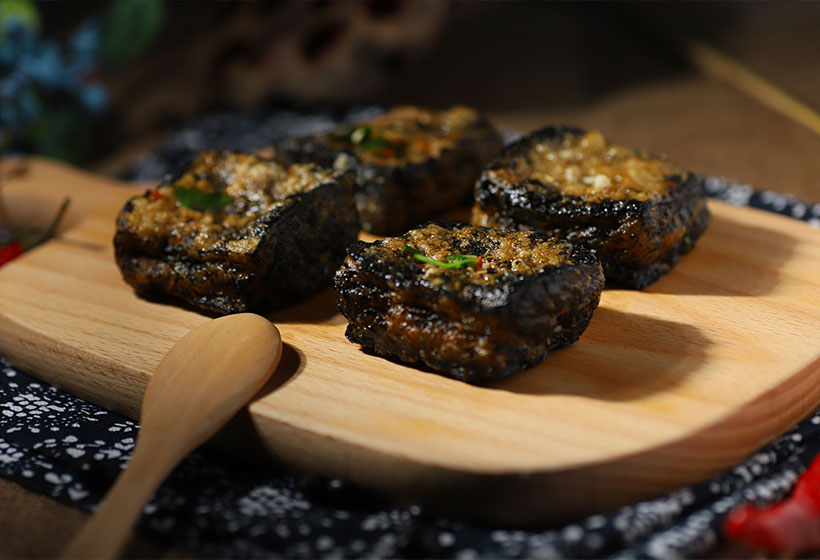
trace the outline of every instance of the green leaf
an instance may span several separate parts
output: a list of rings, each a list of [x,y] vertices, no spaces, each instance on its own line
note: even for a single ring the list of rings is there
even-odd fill
[[[350,141],[364,150],[377,153],[383,150],[390,150],[390,147],[383,137],[374,137],[374,128],[370,126],[364,126],[353,129],[349,134]]]
[[[453,264],[455,268],[459,268],[471,265],[478,263],[478,257],[451,253],[446,256],[446,263]]]
[[[233,201],[233,197],[223,192],[207,192],[191,187],[191,188],[178,185],[173,187],[174,193],[181,205],[190,208],[201,211],[216,211]]]
[[[120,66],[134,60],[146,51],[149,45],[161,27],[164,17],[164,6],[162,0],[116,0],[107,14],[103,28],[102,45],[102,55],[107,62],[116,66]]]
[[[355,144],[360,144],[368,138],[371,133],[371,127],[367,126],[355,128],[349,135],[351,142]]]
[[[444,262],[428,257],[421,251],[406,244],[402,247],[402,251],[411,255],[416,259],[422,262],[434,265],[441,268],[450,269],[457,269],[466,267],[472,265],[476,265],[479,261],[479,257],[451,253],[446,256],[446,262]]]

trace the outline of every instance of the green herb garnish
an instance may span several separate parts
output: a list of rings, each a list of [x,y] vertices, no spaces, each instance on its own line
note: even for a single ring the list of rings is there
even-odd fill
[[[351,131],[349,136],[352,143],[359,145],[363,144],[367,140],[372,140],[372,128],[368,126],[355,128]]]
[[[443,268],[448,269],[460,269],[471,265],[480,270],[482,261],[481,257],[451,253],[446,256],[444,262],[432,258],[425,255],[422,251],[405,244],[402,248],[402,251],[411,255],[417,260]]]
[[[685,235],[682,240],[683,250],[687,252],[691,250],[693,246],[693,242],[691,237],[689,235]]]
[[[209,193],[196,188],[177,185],[173,187],[174,194],[181,205],[190,208],[201,211],[216,211],[233,201],[233,197],[223,192],[215,192]]]
[[[349,137],[351,142],[362,149],[385,157],[390,157],[394,155],[394,151],[380,134],[378,130],[370,126],[362,126],[354,129],[350,132]]]
[[[514,272],[508,271],[509,272],[505,272],[498,274],[494,275],[493,278],[494,283],[497,283],[505,278],[510,277],[516,277],[519,275],[518,274]]]

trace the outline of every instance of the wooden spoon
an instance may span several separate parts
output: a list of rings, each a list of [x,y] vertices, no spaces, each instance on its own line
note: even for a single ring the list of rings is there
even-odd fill
[[[278,329],[265,318],[252,314],[239,314],[222,317],[206,323],[190,331],[166,354],[151,378],[143,398],[140,418],[141,428],[131,460],[126,470],[118,479],[94,515],[63,552],[62,558],[114,558],[121,551],[142,508],[158,486],[184,457],[214,434],[259,391],[269,378],[280,360],[282,347]]]

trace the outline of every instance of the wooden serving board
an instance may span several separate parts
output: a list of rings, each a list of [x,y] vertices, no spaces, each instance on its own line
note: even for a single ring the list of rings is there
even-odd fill
[[[695,249],[670,274],[643,292],[606,289],[591,324],[578,343],[550,355],[543,364],[491,386],[476,387],[368,355],[344,338],[345,319],[337,313],[330,290],[303,304],[271,315],[286,345],[276,384],[249,406],[251,423],[263,446],[276,457],[304,469],[344,477],[398,496],[448,506],[462,505],[476,518],[515,522],[554,520],[607,509],[701,480],[739,461],[820,405],[820,231],[785,217],[710,201],[714,221]],[[115,214],[128,197],[140,190],[43,160],[31,160],[27,175],[8,181],[5,193],[17,219],[47,221],[67,193],[73,198],[72,208],[61,236],[0,269],[0,353],[45,380],[113,410],[135,418],[147,380],[165,352],[188,330],[209,319],[194,312],[138,299],[120,277],[111,248]]]

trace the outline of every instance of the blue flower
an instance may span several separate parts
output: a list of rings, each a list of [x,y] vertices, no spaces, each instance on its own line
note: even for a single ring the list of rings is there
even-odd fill
[[[26,88],[21,94],[19,100],[19,109],[21,122],[26,124],[34,120],[40,115],[41,109],[41,105],[40,100],[36,93],[31,89]]]
[[[27,55],[21,66],[24,72],[26,72],[44,88],[53,90],[58,88],[62,85],[64,71],[63,60],[59,45],[54,40],[47,40],[42,42],[34,52]]]
[[[0,36],[5,44],[10,44],[20,52],[30,51],[36,43],[39,33],[34,27],[27,25],[22,18],[13,15],[3,18],[3,26],[0,30]]]
[[[17,128],[20,124],[19,113],[14,103],[3,103],[0,107],[0,123],[2,123],[4,130]]]
[[[86,110],[93,114],[100,114],[105,111],[108,105],[108,95],[106,89],[101,85],[97,83],[91,83],[82,87],[79,93],[80,100]]]
[[[18,71],[12,71],[3,78],[0,82],[0,99],[2,99],[4,103],[12,102],[17,96],[20,90],[26,81],[23,75]]]
[[[86,57],[94,60],[99,57],[101,38],[101,30],[99,22],[96,18],[88,18],[80,25],[68,39],[68,45],[75,57]]]

